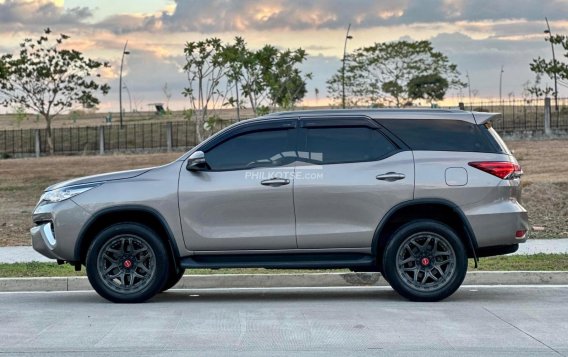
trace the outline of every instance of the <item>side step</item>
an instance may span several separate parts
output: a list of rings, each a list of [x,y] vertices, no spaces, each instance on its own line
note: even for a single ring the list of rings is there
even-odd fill
[[[180,263],[183,268],[207,268],[211,269],[224,268],[256,268],[279,269],[318,269],[359,268],[372,267],[375,263],[373,256],[365,254],[347,253],[322,253],[320,254],[258,254],[236,255],[197,255],[181,258]]]

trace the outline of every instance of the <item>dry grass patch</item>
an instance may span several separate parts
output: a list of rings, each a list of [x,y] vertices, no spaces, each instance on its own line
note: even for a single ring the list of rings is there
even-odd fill
[[[547,140],[545,141],[511,141],[507,143],[522,166],[525,173],[522,179],[523,189],[523,205],[528,209],[531,225],[544,229],[532,231],[531,238],[568,238],[568,140]]]

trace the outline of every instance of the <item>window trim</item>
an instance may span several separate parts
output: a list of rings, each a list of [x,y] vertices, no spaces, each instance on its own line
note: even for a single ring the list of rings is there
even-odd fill
[[[207,153],[226,142],[243,135],[259,132],[270,131],[293,130],[292,136],[294,141],[295,152],[298,153],[298,119],[279,119],[268,122],[264,122],[252,123],[235,128],[217,138],[200,149],[200,150],[204,152],[207,161]],[[216,169],[210,168],[204,172],[223,172],[240,171],[269,168],[277,168],[286,167],[298,160],[292,162],[284,165],[265,167],[262,166],[258,167],[246,168]]]
[[[316,117],[300,117],[300,124],[298,129],[297,148],[299,152],[303,151],[307,152],[307,138],[308,130],[313,129],[338,128],[358,128],[362,127],[371,130],[376,131],[386,140],[391,143],[394,149],[386,154],[370,160],[342,161],[330,163],[321,163],[313,162],[309,159],[303,158],[298,155],[298,161],[305,163],[321,166],[344,164],[351,164],[373,162],[379,162],[400,152],[407,151],[395,140],[390,136],[384,133],[381,126],[370,118],[357,116],[330,117],[328,118]]]
[[[224,142],[229,140],[234,137],[248,132],[259,131],[282,128],[298,128],[298,118],[290,117],[267,121],[260,121],[247,123],[243,122],[243,124],[235,127],[227,131],[214,136],[212,139],[199,148],[200,151],[206,152],[210,150]]]

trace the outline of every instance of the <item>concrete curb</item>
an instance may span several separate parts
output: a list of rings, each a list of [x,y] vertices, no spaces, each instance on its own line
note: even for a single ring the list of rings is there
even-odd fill
[[[175,288],[179,289],[243,288],[305,287],[339,287],[362,286],[389,286],[379,273],[306,273],[304,274],[238,274],[216,275],[185,275]],[[545,272],[525,271],[515,271],[509,272],[493,271],[491,272],[469,272],[463,284],[468,285],[568,285],[568,271],[549,271]],[[41,278],[0,278],[0,292],[51,291],[71,291],[92,290],[87,277],[43,277]]]

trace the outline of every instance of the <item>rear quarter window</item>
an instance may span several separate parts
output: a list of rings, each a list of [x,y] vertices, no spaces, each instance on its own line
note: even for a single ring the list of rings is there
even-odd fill
[[[394,119],[385,119],[377,121],[407,144],[413,150],[442,151],[477,152],[489,152],[493,153],[497,151],[495,145],[492,144],[487,136],[478,125],[458,120]]]
[[[493,128],[491,123],[490,122],[480,126],[481,130],[485,132],[488,137],[490,142],[498,149],[498,152],[511,155],[511,153],[507,146],[503,140],[499,135]]]

